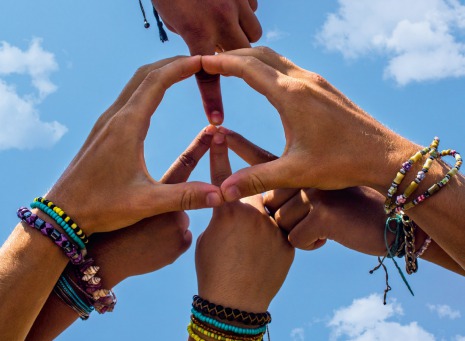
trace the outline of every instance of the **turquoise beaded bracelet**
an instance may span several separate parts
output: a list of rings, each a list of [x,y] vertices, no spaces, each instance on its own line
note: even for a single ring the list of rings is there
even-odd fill
[[[248,335],[257,335],[266,332],[266,325],[258,328],[249,329],[247,328],[242,328],[223,323],[211,318],[205,316],[193,308],[192,307],[191,311],[194,316],[201,321],[212,325],[218,329],[225,331],[232,332],[237,334]]]
[[[46,205],[40,202],[36,201],[30,204],[31,209],[32,208],[37,208],[55,220],[56,223],[61,226],[69,237],[79,246],[81,250],[85,250],[87,248],[86,247],[83,241],[78,237],[74,231],[59,215]]]

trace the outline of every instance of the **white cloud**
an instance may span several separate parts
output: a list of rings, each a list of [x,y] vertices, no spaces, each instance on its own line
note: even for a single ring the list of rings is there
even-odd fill
[[[453,340],[456,341],[465,341],[465,336],[458,335],[457,334]]]
[[[339,51],[346,59],[355,59],[374,53],[383,55],[389,60],[384,72],[384,77],[393,78],[399,85],[404,85],[414,81],[436,80],[441,78],[465,76],[465,44],[462,37],[465,32],[465,6],[457,0],[361,0],[357,1],[345,0],[339,0],[339,8],[337,12],[330,14],[317,37],[318,41],[331,51]]]
[[[453,310],[450,306],[446,305],[435,305],[429,304],[427,305],[430,311],[435,312],[437,313],[440,318],[445,318],[445,317],[453,320],[461,317],[461,314],[459,310]]]
[[[292,341],[305,341],[305,336],[304,329],[302,328],[296,328],[292,330],[290,335],[292,339]]]
[[[276,28],[275,29],[268,31],[265,35],[266,41],[268,42],[272,42],[280,40],[288,36],[288,33],[287,33]]]
[[[35,92],[24,95],[20,95],[15,86],[7,83],[4,79],[0,78],[0,150],[13,148],[28,149],[38,146],[45,147],[51,146],[61,138],[67,131],[66,127],[57,122],[41,122],[37,107],[48,95],[56,91],[56,86],[50,80],[50,74],[59,68],[52,53],[43,50],[40,39],[33,39],[28,49],[24,51],[6,42],[0,42],[0,77],[15,75],[28,75]]]
[[[406,339],[414,341],[434,341],[435,337],[426,331],[415,322],[404,325],[397,322],[388,321],[387,319],[404,314],[401,305],[393,301],[383,306],[381,295],[373,294],[364,298],[354,300],[350,306],[341,308],[335,312],[328,325],[331,329],[331,339],[336,340],[343,336],[343,340],[361,341],[384,340],[397,340]]]

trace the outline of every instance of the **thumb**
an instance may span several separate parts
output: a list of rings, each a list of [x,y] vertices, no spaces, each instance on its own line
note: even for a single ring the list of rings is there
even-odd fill
[[[221,185],[221,190],[226,201],[231,202],[240,198],[262,193],[272,189],[278,188],[289,187],[289,179],[291,178],[290,167],[286,165],[285,159],[281,158],[276,160],[242,169],[228,177]]]
[[[151,203],[149,208],[151,216],[167,212],[206,208],[220,206],[223,202],[221,192],[219,188],[211,184],[200,182],[183,182],[185,183],[173,184],[160,184],[154,185],[153,189],[147,202]]]

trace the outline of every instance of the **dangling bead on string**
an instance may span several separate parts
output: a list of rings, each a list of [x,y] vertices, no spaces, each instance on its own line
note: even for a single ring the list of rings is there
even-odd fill
[[[160,41],[163,43],[169,40],[166,32],[163,26],[163,23],[158,13],[155,8],[155,7],[151,6],[153,7],[153,13],[156,20],[159,33]],[[139,3],[141,11],[143,16],[144,22],[144,26],[146,29],[150,28],[150,24],[147,20],[144,8],[141,0],[139,0]]]

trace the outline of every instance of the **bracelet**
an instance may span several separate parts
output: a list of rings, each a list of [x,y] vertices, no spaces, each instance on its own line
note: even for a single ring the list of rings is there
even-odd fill
[[[418,172],[416,177],[410,184],[406,189],[403,194],[397,197],[395,203],[396,206],[403,205],[408,197],[417,189],[420,183],[426,176],[426,174],[429,170],[433,162],[438,156],[437,148],[439,144],[439,138],[435,137],[429,148],[430,148],[429,156],[425,162],[421,171]]]
[[[248,338],[246,339],[242,338],[238,339],[235,339],[231,337],[225,337],[210,331],[204,329],[196,325],[191,322],[187,327],[187,331],[188,331],[190,337],[191,337],[196,341],[206,341],[203,339],[194,332],[196,331],[200,332],[199,333],[219,341],[262,341],[263,339],[263,335],[259,335],[259,336],[252,339]]]
[[[86,248],[84,243],[81,239],[67,223],[54,211],[46,205],[40,202],[35,201],[37,202],[32,202],[30,205],[31,208],[37,208],[39,209],[46,214],[51,218],[54,219],[57,224],[62,227],[67,234],[81,249],[85,249]]]
[[[411,274],[417,272],[418,268],[418,263],[417,258],[415,255],[415,228],[418,227],[414,221],[407,216],[402,214],[402,220],[405,237],[405,251],[406,273]]]
[[[430,147],[426,147],[410,157],[407,161],[403,163],[401,167],[388,190],[386,199],[384,205],[385,213],[390,214],[395,207],[392,201],[393,196],[396,194],[398,187],[404,179],[406,173],[411,169],[412,165],[418,161],[432,149]],[[433,143],[438,138],[434,138]]]
[[[76,265],[81,264],[84,260],[84,256],[83,252],[79,250],[75,245],[68,240],[66,236],[57,230],[50,224],[41,219],[25,207],[22,207],[17,210],[17,216],[24,222],[28,225],[38,230],[45,236],[51,238],[53,242],[63,250],[65,254],[70,260],[72,264]]]
[[[79,314],[79,317],[83,320],[88,319],[90,314],[95,308],[91,305],[84,302],[78,295],[75,291],[71,284],[69,283],[64,275],[61,275],[58,281],[53,290],[55,293],[62,301]]]
[[[216,328],[228,332],[232,332],[236,334],[253,335],[257,335],[266,332],[266,325],[261,327],[251,329],[245,328],[241,328],[223,323],[213,319],[205,316],[193,308],[192,307],[191,312],[198,320],[214,326]]]
[[[429,237],[428,235],[423,244],[419,250],[415,252],[415,257],[418,258],[422,257],[424,253],[428,248],[432,240],[430,236]]]
[[[440,156],[453,156],[456,161],[455,165],[450,169],[444,178],[432,186],[421,195],[407,204],[403,205],[398,208],[405,211],[419,204],[428,198],[436,193],[449,183],[450,179],[458,173],[462,164],[462,158],[460,154],[454,150],[449,149],[441,151]]]
[[[82,229],[65,213],[62,209],[58,207],[52,202],[42,197],[34,198],[34,202],[38,202],[42,203],[51,209],[63,220],[65,224],[69,226],[82,241],[86,244],[88,243],[88,238]]]
[[[264,334],[264,333],[259,334],[251,336],[243,335],[232,334],[230,333],[228,334],[224,332],[215,329],[209,325],[203,323],[192,315],[191,316],[191,320],[192,328],[197,331],[204,335],[212,337],[218,340],[222,340],[226,339],[229,341],[236,340],[233,338],[240,338],[240,341],[254,341],[261,340]],[[208,335],[209,332],[212,335]]]
[[[265,325],[271,323],[271,315],[268,311],[264,313],[251,313],[214,304],[205,299],[204,299],[197,295],[193,295],[193,300],[192,307],[203,314],[208,315],[212,317],[216,317],[221,320],[234,321],[247,325],[260,326]]]

